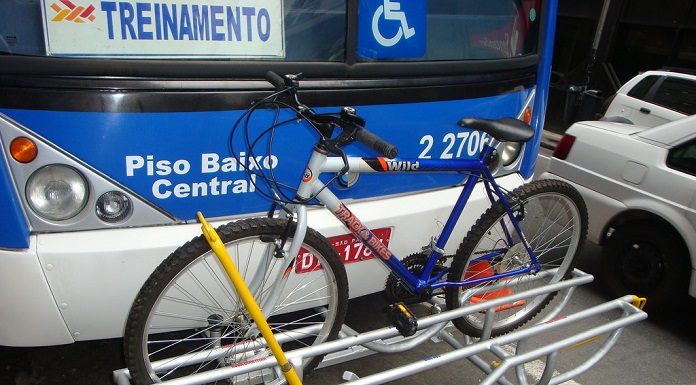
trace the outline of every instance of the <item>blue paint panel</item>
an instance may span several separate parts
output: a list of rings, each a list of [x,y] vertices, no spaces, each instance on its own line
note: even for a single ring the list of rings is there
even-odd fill
[[[263,211],[269,207],[269,202],[255,194],[246,174],[230,157],[228,142],[231,128],[243,111],[184,112],[176,113],[97,113],[24,110],[1,110],[6,114],[113,179],[180,219],[194,219],[196,211],[201,210],[211,217]],[[493,117],[515,116],[529,94],[528,90],[499,96],[470,100],[384,105],[356,106],[358,113],[367,120],[367,128],[398,146],[399,156],[404,158],[427,157],[434,159],[451,156],[467,159],[479,153],[481,134],[460,129],[455,122],[466,116]],[[266,158],[266,142],[259,142],[258,160],[262,165],[271,166],[281,181],[296,187],[300,179],[317,135],[305,125],[291,123],[278,129],[274,137],[273,154],[278,158]],[[434,173],[401,175],[363,174],[357,184],[350,189],[336,192],[340,198],[363,198],[449,186],[461,182],[464,177],[458,174]],[[258,133],[270,125],[273,117],[269,111],[258,111],[252,118],[251,131]],[[347,154],[358,156],[376,156],[373,152],[356,142],[346,149]],[[240,131],[234,141],[235,154],[248,156],[243,135]],[[319,112],[334,112],[339,108],[323,108]]]
[[[541,140],[541,135],[544,125],[545,114],[547,107],[552,67],[553,49],[557,15],[557,0],[544,1],[545,7],[544,12],[545,16],[544,19],[545,26],[542,30],[544,31],[540,61],[537,67],[537,86],[533,109],[533,113],[531,125],[535,128],[537,134],[529,143],[526,148],[522,165],[520,171],[524,178],[530,178],[533,174],[534,169]]]
[[[16,194],[12,183],[3,152],[0,150],[0,190],[0,213],[2,213],[2,231],[0,231],[0,248],[15,249],[25,249],[29,247],[29,228],[21,208],[21,202],[19,198]]]

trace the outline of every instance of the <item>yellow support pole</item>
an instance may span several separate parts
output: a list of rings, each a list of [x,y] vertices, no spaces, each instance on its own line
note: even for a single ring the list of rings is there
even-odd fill
[[[280,345],[275,338],[262,312],[245,283],[228,253],[226,248],[213,227],[206,221],[201,212],[197,212],[198,218],[202,225],[202,232],[230,278],[236,290],[267,343],[271,350],[285,378],[290,385],[303,385],[293,366],[287,359]]]

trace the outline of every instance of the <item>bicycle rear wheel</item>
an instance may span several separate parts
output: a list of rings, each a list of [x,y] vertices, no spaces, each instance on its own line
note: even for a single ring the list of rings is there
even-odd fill
[[[447,306],[451,309],[484,301],[560,281],[571,273],[576,257],[580,252],[586,238],[587,228],[587,211],[582,197],[572,186],[564,182],[553,180],[541,180],[524,185],[514,190],[509,201],[522,231],[541,266],[540,274],[551,269],[558,269],[543,278],[525,274],[510,276],[505,283],[513,286],[485,291],[472,295],[471,290],[494,285],[502,280],[493,280],[460,288],[450,287],[446,293]],[[449,276],[450,281],[470,280],[499,274],[518,269],[531,263],[531,259],[513,226],[509,216],[500,202],[495,202],[477,221],[461,244],[454,258]],[[495,336],[506,333],[519,327],[537,315],[552,299],[556,293],[552,293],[505,304],[496,308],[491,334]],[[456,319],[452,322],[462,332],[473,337],[481,337],[486,314],[482,312]],[[483,255],[489,255],[496,250],[501,250],[496,257],[483,259]],[[507,241],[506,233],[511,235],[512,242]]]
[[[127,321],[124,339],[126,360],[133,382],[138,385],[155,383],[225,366],[238,366],[268,358],[272,355],[218,260],[203,237],[199,236],[179,248],[158,267],[145,283],[134,301]],[[336,338],[346,313],[348,290],[345,270],[332,246],[316,231],[308,229],[300,253],[305,259],[289,264],[286,259],[274,257],[275,244],[286,230],[287,221],[283,219],[253,218],[230,223],[217,230],[230,255],[264,313],[271,328],[285,351],[307,346]],[[278,375],[272,370],[265,370],[221,381],[226,384],[262,384],[272,381]],[[319,363],[322,357],[305,359],[304,368],[308,372]],[[285,244],[286,251],[293,239],[289,238]],[[295,234],[293,225],[288,234]]]

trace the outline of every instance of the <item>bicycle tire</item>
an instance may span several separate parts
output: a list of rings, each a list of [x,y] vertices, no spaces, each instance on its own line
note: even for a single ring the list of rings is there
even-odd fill
[[[446,302],[449,309],[456,308],[560,281],[572,272],[576,256],[580,253],[587,235],[587,210],[581,195],[570,184],[556,180],[540,180],[520,186],[511,193],[513,199],[509,199],[513,212],[518,211],[523,214],[519,224],[523,234],[538,258],[542,271],[558,267],[557,272],[547,279],[521,281],[527,274],[515,275],[506,279],[518,281],[508,289],[499,289],[468,296],[467,289],[490,286],[500,281],[489,281],[460,288],[450,286],[446,291]],[[483,277],[516,269],[530,262],[529,256],[520,239],[512,227],[511,221],[501,202],[498,201],[485,211],[470,230],[460,245],[453,260],[448,279],[454,281]],[[518,328],[533,318],[543,310],[558,292],[510,303],[496,308],[490,336],[497,336]],[[482,337],[486,312],[472,314],[453,320],[454,325],[462,332],[473,337]],[[489,251],[498,249],[507,250],[504,254],[488,261],[476,260]],[[502,225],[512,233],[513,244],[508,246]],[[524,208],[523,212],[519,210],[521,203]]]
[[[180,377],[222,366],[235,366],[268,358],[271,354],[260,335],[209,245],[201,235],[183,245],[166,258],[145,282],[133,303],[127,320],[124,338],[125,357],[132,381],[137,385],[144,385]],[[348,284],[345,269],[334,249],[326,239],[316,231],[308,228],[301,250],[313,254],[319,262],[307,271],[299,270],[299,262],[286,266],[283,259],[272,256],[274,242],[286,232],[287,219],[252,218],[229,223],[217,229],[219,235],[260,306],[271,295],[272,289],[279,282],[265,282],[280,273],[286,283],[280,298],[271,311],[264,314],[275,334],[291,331],[302,332],[296,328],[315,326],[318,330],[282,344],[284,350],[290,350],[336,338],[345,317],[348,298]],[[272,369],[228,379],[233,383],[265,383],[276,375]],[[304,360],[303,367],[305,373],[316,367],[323,357],[318,356]],[[181,354],[197,354],[209,361],[193,364]],[[162,372],[156,371],[157,361],[171,364],[173,368]],[[176,356],[183,362],[178,367],[173,363]],[[284,249],[289,248],[291,241],[288,237]],[[288,234],[295,234],[293,224]],[[212,352],[221,353],[213,358]],[[324,314],[314,314],[321,309]]]

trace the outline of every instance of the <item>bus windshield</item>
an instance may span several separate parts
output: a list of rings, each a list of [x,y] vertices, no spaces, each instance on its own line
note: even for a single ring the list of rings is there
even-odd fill
[[[59,0],[23,1],[12,0],[0,2],[0,52],[8,54],[59,57],[138,58],[162,60],[190,59],[199,60],[262,60],[330,62],[389,60],[428,61],[433,60],[472,60],[510,58],[535,53],[538,39],[538,11],[535,0],[461,1],[437,0],[391,1],[363,0],[358,2],[358,8],[374,8],[374,12],[355,12],[346,0],[280,0],[266,1],[261,5],[251,0],[232,2],[223,0],[189,1],[145,0],[127,1]]]

